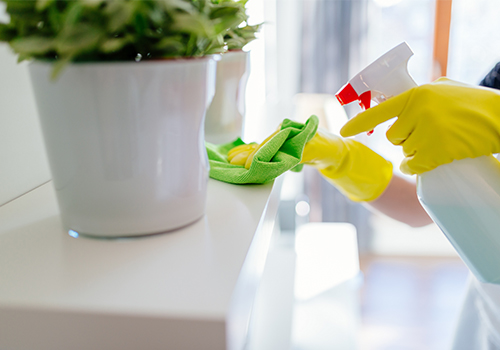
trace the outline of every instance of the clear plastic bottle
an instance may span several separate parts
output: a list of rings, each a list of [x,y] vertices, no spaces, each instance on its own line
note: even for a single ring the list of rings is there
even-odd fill
[[[454,161],[417,176],[417,195],[422,205],[432,219],[441,229],[472,273],[482,282],[500,284],[500,162],[491,155]],[[408,73],[407,63],[413,53],[406,43],[402,43],[379,58],[355,76],[337,93],[337,97],[342,105],[358,100],[363,108],[369,108],[371,99],[380,103],[417,85]]]

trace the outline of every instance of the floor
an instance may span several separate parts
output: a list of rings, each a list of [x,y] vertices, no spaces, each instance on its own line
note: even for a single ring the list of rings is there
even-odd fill
[[[467,269],[457,257],[410,257],[366,256],[361,258],[361,266],[364,276],[364,283],[361,289],[361,326],[358,340],[359,350],[446,350],[453,332],[454,325],[465,289],[468,273]]]

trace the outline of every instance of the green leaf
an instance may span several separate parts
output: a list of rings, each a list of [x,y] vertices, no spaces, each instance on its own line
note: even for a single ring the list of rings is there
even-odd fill
[[[55,0],[36,0],[36,8],[38,11],[42,11],[48,8]]]
[[[20,63],[26,60],[29,60],[32,56],[29,54],[20,53],[18,56],[17,63]]]
[[[133,20],[134,27],[137,34],[142,36],[148,26],[147,20],[144,14],[139,12],[134,14],[136,15],[135,16]]]
[[[222,19],[218,21],[216,21],[215,29],[216,33],[220,34],[221,33],[225,33],[232,28],[236,27],[243,22],[241,19],[237,18],[229,18],[225,19]]]
[[[108,39],[101,43],[100,47],[100,51],[104,53],[110,53],[118,51],[130,42],[125,38],[111,38],[113,39]]]
[[[100,6],[101,4],[105,2],[105,0],[81,0],[83,5],[87,7],[96,8]]]
[[[244,5],[237,2],[231,1],[227,1],[229,2],[224,2],[217,5],[212,8],[210,14],[210,18],[214,20],[215,27],[216,33],[224,33],[230,30],[235,29],[248,19],[245,10]]]
[[[239,14],[244,14],[244,13],[243,9],[238,6],[230,5],[222,5],[214,7],[210,12],[208,16],[212,19],[219,18],[231,18],[238,17],[241,15]]]
[[[7,4],[7,13],[14,16],[21,16],[25,14],[31,14],[36,12],[35,6],[36,4],[35,0],[27,1],[12,0],[8,0],[4,2],[8,3]]]
[[[58,35],[56,33],[60,31],[64,26],[64,16],[63,12],[59,10],[60,9],[56,6],[50,6],[48,9],[48,13],[46,16],[46,20],[49,24],[49,26],[53,29],[54,33],[54,35]]]
[[[242,45],[256,37],[251,28],[243,29],[247,17],[245,11],[246,0],[0,0],[6,3],[10,21],[8,25],[0,25],[0,40],[9,43],[18,54],[20,60],[32,58],[51,58],[61,62],[57,67],[63,67],[70,61],[133,60],[139,52],[146,58],[203,56],[208,54],[225,51],[227,47]]]
[[[167,37],[160,40],[155,46],[154,44],[154,48],[160,51],[165,51],[166,53],[170,53],[170,54],[174,52],[178,53],[180,56],[186,50],[186,46],[183,42],[183,38],[181,37]]]
[[[207,46],[205,49],[205,54],[218,54],[223,53],[227,50],[224,44],[224,38],[220,34],[216,39],[212,40]]]
[[[65,67],[71,62],[72,58],[71,56],[67,56],[60,59],[55,61],[55,62],[52,69],[51,76],[51,80],[56,80],[59,76]]]
[[[196,54],[197,50],[197,38],[195,35],[191,35],[186,45],[186,56],[189,57],[193,56]]]
[[[131,22],[134,11],[133,4],[128,2],[113,1],[105,8],[104,12],[107,16],[109,18],[108,25],[107,25],[110,32],[115,32],[121,29],[126,25]]]
[[[75,56],[81,52],[90,51],[96,48],[101,38],[101,29],[89,25],[81,24],[81,25],[67,30],[57,37],[55,44],[58,52],[64,55],[70,55]]]
[[[209,37],[213,36],[213,27],[210,26],[207,20],[200,16],[193,16],[186,14],[180,14],[175,17],[175,21],[173,25],[173,29],[185,33],[187,33],[203,37]]]
[[[15,38],[16,34],[16,33],[15,29],[11,27],[12,26],[6,24],[0,23],[0,41],[10,41]]]
[[[164,26],[166,21],[168,21],[165,11],[162,11],[158,6],[154,8],[148,13],[150,20],[155,27],[160,27]]]
[[[228,48],[228,50],[237,50],[241,49],[245,46],[247,42],[243,38],[237,37],[233,38],[226,39],[226,43]]]
[[[83,15],[84,7],[81,2],[76,1],[72,1],[74,2],[71,2],[65,14],[64,19],[64,26],[67,27],[73,27],[79,24],[79,21],[82,15]]]
[[[15,52],[21,54],[41,55],[53,50],[55,49],[54,40],[49,38],[39,37],[31,36],[33,37],[18,38],[10,42],[10,45]]]
[[[194,13],[194,8],[192,4],[188,1],[180,0],[161,0],[162,4],[164,5],[167,10],[179,10],[184,11],[188,13]]]
[[[237,49],[241,49],[247,44],[252,41],[256,39],[256,33],[260,30],[261,24],[258,25],[248,25],[228,31],[225,37],[226,42],[229,50]]]

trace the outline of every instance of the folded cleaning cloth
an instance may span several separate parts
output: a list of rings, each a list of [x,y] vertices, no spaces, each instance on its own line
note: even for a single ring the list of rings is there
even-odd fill
[[[243,166],[230,164],[227,159],[228,150],[245,143],[239,138],[232,142],[220,145],[216,145],[206,142],[206,147],[210,164],[210,169],[209,176],[217,180],[234,184],[252,184],[265,183],[273,180],[280,175],[289,170],[300,171],[302,167],[300,163],[305,144],[315,135],[319,121],[317,117],[313,115],[303,124],[287,119],[284,120],[279,131],[256,152],[250,167],[248,170]]]

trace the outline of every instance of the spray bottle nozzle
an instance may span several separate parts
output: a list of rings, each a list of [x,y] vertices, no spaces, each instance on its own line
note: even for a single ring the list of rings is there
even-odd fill
[[[370,108],[372,99],[379,103],[408,89],[417,85],[407,71],[407,63],[413,52],[404,41],[379,58],[356,75],[343,87],[336,94],[337,98],[342,105],[357,101],[364,110]]]
[[[335,96],[336,96],[341,105],[345,105],[353,102],[358,100],[359,96],[354,89],[351,84],[347,83],[346,85],[339,90]]]
[[[365,110],[370,108],[371,103],[372,95],[370,90],[364,92],[358,95],[352,85],[348,83],[337,92],[336,96],[341,105],[345,105],[358,100],[359,105]]]

